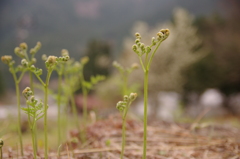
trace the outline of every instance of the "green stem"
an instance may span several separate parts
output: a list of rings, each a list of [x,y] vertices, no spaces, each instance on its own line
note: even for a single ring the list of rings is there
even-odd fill
[[[82,85],[83,95],[83,113],[84,123],[88,122],[87,121],[87,113],[88,115],[87,108],[87,94],[88,94],[86,89],[85,86]]]
[[[35,133],[33,125],[35,124],[32,124],[31,130],[32,138],[32,142],[34,154],[34,159],[38,158],[36,156],[37,152],[36,148],[35,144],[36,146],[35,141],[36,143],[35,138],[35,134],[34,136]],[[34,122],[34,121],[33,120],[33,122]]]
[[[16,76],[16,75],[15,71],[14,73],[12,73],[15,83],[16,91],[17,100],[18,112],[18,130],[20,145],[21,155],[24,156],[23,147],[22,137],[21,124],[21,113],[20,100],[20,96],[19,83]]]
[[[32,72],[29,72],[30,80],[30,86],[33,93],[34,95],[34,89],[33,80],[33,76]]]
[[[121,159],[123,159],[124,155],[125,146],[126,136],[125,132],[126,130],[126,118],[123,118],[122,129],[122,146],[121,155]]]
[[[149,70],[150,69],[150,65],[154,56],[160,45],[162,41],[160,41],[157,45],[152,54],[151,55],[151,56],[146,66],[148,67],[145,69]]]
[[[147,143],[147,118],[148,112],[147,114],[148,108],[148,72],[149,74],[150,65],[156,52],[158,49],[162,41],[159,41],[159,42],[148,60],[148,54],[146,54],[145,63],[145,65],[144,65],[141,57],[139,55],[139,59],[144,72],[144,133],[143,138],[144,142],[143,147],[143,157],[141,158],[146,159]]]
[[[33,126],[33,133],[35,137],[34,139],[35,141],[34,152],[35,154],[34,155],[37,159],[36,155],[37,157],[37,152],[38,150],[36,144],[37,146],[36,133],[36,121],[38,120],[34,119]]]
[[[148,62],[148,57],[149,53],[146,53],[145,59],[144,62],[145,62],[144,66],[147,66]]]
[[[38,150],[38,144],[37,131],[37,127],[36,125],[34,129],[35,139],[35,143],[36,153]]]
[[[27,50],[25,50],[24,53],[25,57],[28,62],[30,62],[27,52]]]
[[[44,128],[45,144],[45,159],[48,159],[48,134],[47,136],[48,130],[47,116],[48,102],[48,89],[50,77],[53,70],[49,68],[48,72],[47,73],[46,82],[44,86],[45,95],[44,100]]]
[[[30,80],[30,86],[33,93],[34,95],[34,90],[33,77],[33,73],[31,72],[29,72]],[[37,140],[38,142],[37,135],[37,125],[34,129],[34,132],[35,136],[34,134],[35,138],[35,143],[34,147],[36,148],[36,153],[38,149]]]
[[[43,81],[40,77],[39,75],[35,74],[35,75],[42,85],[45,87],[45,83]]]
[[[127,105],[126,109],[124,110],[122,118],[123,118],[122,127],[122,148],[121,155],[121,159],[123,159],[124,155],[125,148],[126,138],[126,118],[129,108],[129,107],[131,104],[131,103],[130,101]]]
[[[142,60],[141,56],[138,56],[140,61],[140,63],[144,72],[146,71],[144,70],[146,70]]]
[[[87,92],[88,94],[87,89],[84,84],[85,81],[83,71],[84,70],[84,66],[83,66],[80,72],[80,79],[82,88],[83,96],[83,119],[85,124],[87,120]]]
[[[36,113],[35,111],[32,123],[32,134],[33,140],[32,138],[33,142],[32,144],[33,144],[34,155],[34,159],[38,158],[36,157],[37,155],[37,140],[36,127],[36,123],[37,119],[36,121],[37,116],[36,118]]]
[[[19,84],[25,72],[25,70],[23,71],[22,72],[19,77],[17,81]]]
[[[62,85],[61,87],[62,81],[62,74],[59,74],[58,79],[58,95],[57,100],[58,104],[57,102],[58,108],[58,146],[60,145],[61,141],[61,125],[62,127],[61,121],[61,117],[60,119],[61,115],[60,117],[61,113],[60,107],[61,103],[61,99]]]
[[[29,112],[27,115],[28,115],[28,119],[29,127],[30,129],[32,127],[32,123]],[[29,105],[27,104],[28,109],[29,109]]]
[[[143,143],[144,141],[143,150],[143,159],[146,159],[147,142],[147,116],[148,112],[147,114],[148,108],[148,68],[144,73],[144,137],[143,135],[144,140]]]
[[[75,102],[74,97],[74,95],[73,92],[70,98],[71,98],[70,101],[71,99],[72,110],[74,115],[76,126],[79,132],[80,132],[80,126],[78,118],[78,115]]]
[[[72,89],[72,87],[70,82],[69,82],[69,78],[67,73],[64,70],[63,75],[64,82],[66,85],[66,83],[70,83],[69,85],[71,86],[66,86],[71,88],[66,92],[64,92],[65,96],[65,98],[68,100],[65,100],[63,111],[65,112],[64,115],[64,119],[62,119],[62,120],[64,124],[62,128],[64,128],[61,130],[64,130],[63,134],[67,134],[68,128],[69,128],[68,125],[69,118],[68,114],[69,116],[68,111],[68,101],[70,100],[71,103]],[[66,138],[66,136],[64,136],[64,141]]]
[[[1,146],[0,149],[0,159],[3,159],[2,148]]]
[[[127,88],[127,84],[128,74],[124,75],[126,74],[122,73],[123,83],[123,95],[126,95],[128,93]]]
[[[34,128],[35,122],[34,124],[35,120],[36,113],[34,114],[33,121],[31,121],[31,118],[29,113],[27,114],[28,116],[28,124],[31,131],[32,137],[32,143],[33,149],[34,159],[38,158],[37,157],[36,143],[36,139],[34,134],[35,134]],[[29,106],[27,103],[27,105],[29,111]]]

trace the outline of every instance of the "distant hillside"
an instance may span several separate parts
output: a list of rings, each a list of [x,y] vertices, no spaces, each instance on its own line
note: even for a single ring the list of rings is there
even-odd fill
[[[112,43],[114,48],[120,49],[121,43],[121,39],[125,36],[129,34],[129,31],[134,21],[139,20],[147,21],[150,25],[171,18],[172,9],[177,6],[183,6],[195,14],[207,14],[217,9],[219,0],[212,1],[204,0],[200,1],[182,0],[123,0],[119,1],[105,0],[70,0],[66,1],[62,0],[8,0],[1,0],[0,21],[0,46],[2,50],[0,54],[11,53],[14,47],[20,42],[25,41],[32,46],[39,40],[43,43],[43,52],[57,54],[63,48],[69,49],[73,54],[81,54],[85,46],[86,42],[92,38],[96,38],[106,40]]]

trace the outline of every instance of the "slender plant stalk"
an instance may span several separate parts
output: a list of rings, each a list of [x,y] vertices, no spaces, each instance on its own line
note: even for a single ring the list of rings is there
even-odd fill
[[[58,158],[60,158],[60,153],[62,145],[62,144],[58,146],[57,155]]]
[[[20,99],[20,95],[19,84],[26,70],[27,69],[21,69],[21,73],[18,79],[16,73],[18,72],[20,68],[19,67],[15,68],[14,67],[14,63],[16,63],[12,60],[12,56],[10,56],[6,55],[1,57],[1,61],[9,66],[9,70],[12,75],[13,75],[15,86],[17,99],[18,113],[18,132],[19,136],[20,146],[21,155],[24,156],[23,147],[22,137],[21,126],[21,112]]]
[[[116,107],[118,108],[121,113],[122,117],[122,147],[121,154],[120,158],[123,159],[124,157],[125,146],[126,140],[126,117],[128,112],[129,106],[130,106],[132,101],[136,98],[137,94],[135,93],[131,93],[130,96],[125,95],[129,92],[128,87],[128,77],[131,72],[139,67],[138,64],[134,63],[130,68],[125,68],[120,65],[120,64],[115,61],[113,62],[113,66],[117,68],[119,71],[121,75],[122,81],[122,92],[124,97],[124,101],[120,101],[118,102]],[[123,109],[123,113],[122,111]]]
[[[37,159],[37,149],[38,151],[37,146],[37,132],[36,134],[37,130],[36,132],[37,125],[36,127],[36,122],[37,118],[36,120],[37,117],[35,112],[34,114],[32,124],[32,129],[31,127],[32,133],[33,140],[32,138],[33,142],[33,146],[34,154],[34,159]]]
[[[30,114],[28,114],[28,121],[31,132],[32,136],[31,134],[32,138],[32,142],[34,154],[34,159],[38,158],[37,157],[37,153],[36,144],[35,145],[36,142],[34,125],[36,124],[34,124],[35,122],[35,116],[33,117],[33,121],[31,121],[30,116]],[[29,109],[29,105],[27,104],[28,109]]]
[[[29,72],[30,80],[30,87],[33,93],[34,93],[34,89],[33,78],[33,73],[31,72]],[[36,148],[36,153],[38,151],[38,147],[37,140],[38,142],[37,135],[37,124],[35,130],[34,128],[35,139],[35,143],[34,147]]]
[[[4,144],[3,140],[1,138],[0,141],[0,159],[3,159],[2,148]]]
[[[38,144],[37,131],[37,124],[34,129],[34,132],[35,136],[34,134],[35,138],[35,142],[36,152],[38,152]]]
[[[78,117],[78,112],[77,114],[76,106],[74,98],[74,95],[71,95],[70,99],[71,101],[72,109],[74,116],[75,121],[78,131],[80,134],[80,138],[83,143],[85,142],[85,135],[84,132],[85,134],[84,130],[82,130],[80,129],[80,125]]]
[[[123,117],[122,121],[123,119],[122,124],[122,148],[121,155],[121,159],[123,159],[124,155],[125,148],[126,138],[126,117],[129,107],[131,103],[132,102],[128,103],[127,107],[125,108],[127,109],[124,109],[123,115],[122,119]]]
[[[144,134],[143,138],[144,138],[143,155],[143,159],[146,159],[147,142],[147,122],[148,106],[148,71],[147,69],[144,73]]]
[[[126,132],[125,134],[126,128],[126,118],[123,118],[122,125],[122,146],[121,155],[121,159],[123,159],[124,155],[125,148],[126,136]]]
[[[93,85],[106,78],[103,76],[98,75],[94,77],[95,76],[91,76],[90,81],[86,81],[84,78],[84,66],[88,63],[89,59],[87,56],[80,59],[81,68],[80,66],[80,80],[79,78],[81,86],[83,95],[83,113],[84,127],[87,122],[88,112],[87,107],[88,109],[87,104],[87,97],[90,90],[92,89]]]
[[[30,87],[33,93],[34,93],[34,89],[33,78],[33,73],[31,72],[29,72],[30,80]]]
[[[70,98],[72,107],[72,110],[74,115],[75,123],[77,127],[77,128],[79,131],[80,133],[80,126],[78,118],[78,112],[77,114],[76,104],[74,98],[74,94],[72,94]]]
[[[129,96],[125,95],[124,94],[124,99],[123,101],[119,101],[117,104],[116,108],[121,112],[122,118],[122,147],[121,154],[120,158],[123,159],[124,157],[125,146],[126,140],[126,117],[130,106],[133,100],[134,101],[136,99],[137,95],[137,93],[131,93]]]
[[[150,67],[150,65],[152,61],[154,55],[159,47],[161,43],[160,41],[158,44],[151,55],[150,59],[149,60],[148,62],[148,53],[146,56],[144,70],[144,134],[143,138],[144,142],[143,149],[143,159],[146,159],[147,145],[147,128],[148,112],[148,75]]]
[[[36,127],[35,122],[37,121],[33,121],[34,124],[33,125],[31,129],[32,135],[33,148],[34,152],[34,159],[37,159],[37,153],[36,140],[36,135],[35,137],[36,133],[35,135],[36,130],[35,132]]]
[[[154,36],[152,39],[152,44],[149,46],[145,46],[145,44],[140,42],[141,38],[141,35],[138,33],[135,34],[136,38],[135,43],[132,47],[133,51],[138,55],[140,63],[142,67],[144,74],[144,124],[143,147],[143,154],[142,158],[145,159],[146,159],[147,141],[147,128],[148,102],[148,75],[151,63],[152,63],[153,58],[161,43],[169,36],[170,32],[168,29],[161,29],[157,34],[157,42]],[[151,48],[156,45],[156,46],[153,52],[151,54],[149,59],[149,57],[150,51],[151,53],[151,49]],[[145,59],[143,63],[142,55],[145,55]]]
[[[16,72],[12,73],[15,83],[16,92],[17,98],[18,114],[18,131],[19,137],[20,147],[21,155],[24,156],[23,147],[22,135],[21,126],[21,111],[20,100],[20,96],[19,81],[21,80],[17,80],[16,73],[14,73]]]
[[[82,142],[84,143],[86,140],[86,133],[85,128],[87,121],[88,114],[87,107],[87,99],[88,91],[85,85],[84,84],[85,81],[83,71],[83,66],[82,69],[80,72],[80,79],[82,88],[83,96],[83,127],[84,127],[80,132],[80,137]]]
[[[60,118],[62,125],[60,126],[61,128],[62,133],[61,131],[62,136],[61,136],[62,138],[61,139],[62,141],[66,139],[65,133],[66,135],[68,131],[68,119],[69,121],[68,114],[68,103],[63,102],[65,103],[61,104],[63,105],[62,112],[62,116]],[[66,94],[64,95],[68,97],[63,97],[69,99],[69,95]],[[63,145],[62,144],[63,143],[60,143],[60,145],[57,146]],[[67,102],[70,100],[66,100]]]
[[[49,69],[47,73],[46,81],[44,87],[45,96],[44,97],[44,128],[45,144],[45,159],[48,159],[48,127],[47,118],[48,120],[47,116],[48,102],[48,89],[50,77],[53,70],[51,69]]]
[[[61,113],[60,107],[61,105],[61,100],[62,86],[61,87],[62,81],[62,74],[59,74],[58,79],[58,95],[57,100],[58,104],[57,102],[58,108],[58,145],[62,144],[61,143],[61,124],[62,126],[61,121],[61,115],[60,117]]]
[[[66,83],[69,83],[70,87],[69,85],[70,89],[69,96],[71,104],[71,107],[75,122],[76,126],[76,127],[80,133],[80,127],[79,127],[80,125],[78,119],[78,115],[76,107],[76,105],[74,97],[74,92],[76,88],[74,86],[75,83],[70,81],[72,80],[70,79],[73,79],[73,75],[64,73],[64,77],[66,81]]]
[[[123,75],[123,95],[127,94],[128,90],[127,92],[127,83],[128,75]]]
[[[87,121],[87,112],[88,114],[87,109],[87,92],[88,94],[87,89],[84,83],[85,81],[83,72],[84,68],[83,70],[84,66],[83,68],[84,64],[82,67],[82,70],[80,72],[80,79],[82,88],[83,96],[83,119],[85,124]]]
[[[131,106],[131,101],[130,103],[129,101],[126,107],[126,109],[124,109],[123,116],[122,115],[123,120],[122,127],[122,148],[121,155],[121,159],[123,159],[124,155],[125,148],[126,138],[126,118],[128,111],[130,104]]]
[[[82,87],[83,93],[83,113],[84,123],[86,123],[87,119],[87,112],[88,114],[87,109],[87,97],[88,93],[85,87],[85,86]]]
[[[3,159],[2,150],[2,146],[0,149],[0,159]]]
[[[22,108],[22,109],[28,116],[28,122],[30,130],[31,130],[32,142],[33,151],[34,155],[34,159],[37,159],[37,154],[36,139],[35,135],[36,131],[36,124],[37,120],[43,117],[43,115],[40,115],[43,113],[42,106],[43,108],[43,104],[42,102],[38,103],[38,100],[36,100],[32,91],[31,88],[27,87],[23,90],[23,92],[22,93],[26,99],[27,107],[28,108]],[[30,101],[29,99],[30,96]],[[39,111],[41,112],[38,112]]]

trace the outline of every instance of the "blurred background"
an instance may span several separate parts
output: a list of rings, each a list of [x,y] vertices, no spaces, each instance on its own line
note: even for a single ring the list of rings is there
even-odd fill
[[[123,0],[119,1],[105,0],[70,0],[66,1],[60,0],[0,0],[0,55],[12,55],[14,59],[18,59],[14,53],[14,48],[22,42],[26,42],[31,49],[39,40],[42,44],[42,48],[36,56],[38,58],[37,67],[44,67],[44,63],[40,60],[42,54],[59,56],[62,49],[67,49],[71,57],[77,60],[86,55],[90,57],[90,61],[85,71],[87,75],[103,74],[108,77],[105,82],[98,85],[94,94],[103,100],[109,100],[109,106],[115,108],[115,102],[122,99],[118,83],[119,79],[117,72],[112,66],[112,61],[116,60],[126,67],[139,60],[131,48],[135,41],[134,33],[139,32],[142,36],[142,41],[147,44],[151,44],[151,39],[161,28],[169,28],[171,32],[170,38],[164,41],[152,63],[149,80],[150,112],[154,118],[160,117],[166,120],[174,120],[181,111],[191,116],[196,116],[201,112],[208,109],[208,115],[224,115],[228,114],[239,115],[240,111],[240,7],[240,0],[203,0],[199,1],[185,0]],[[10,104],[14,104],[14,82],[7,66],[0,62],[0,107]],[[142,70],[138,69],[130,76],[129,85],[133,91],[139,92],[140,97],[136,103],[133,111],[140,115],[143,113],[142,106]],[[29,83],[23,80],[21,90]]]

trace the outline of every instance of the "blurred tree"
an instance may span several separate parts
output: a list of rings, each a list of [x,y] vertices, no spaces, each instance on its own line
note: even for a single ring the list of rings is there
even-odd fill
[[[240,1],[236,0],[231,0],[229,1],[223,0],[225,14],[215,14],[209,18],[205,17],[202,17],[196,20],[196,26],[199,27],[199,35],[202,37],[204,45],[210,49],[211,51],[209,55],[201,60],[185,71],[185,75],[188,80],[184,87],[186,92],[195,91],[199,93],[203,92],[206,88],[217,88],[226,95],[224,107],[225,105],[230,111],[234,113],[235,111],[229,104],[229,96],[240,91],[240,29]]]
[[[202,17],[197,20],[196,24],[199,28],[199,35],[202,36],[203,41],[204,45],[208,47],[211,51],[211,54],[194,65],[185,72],[188,80],[188,82],[185,86],[185,90],[194,90],[200,92],[204,91],[207,88],[212,87],[219,88],[225,95],[229,95],[236,92],[240,92],[240,66],[239,68],[240,60],[240,22],[240,15],[238,14],[240,9],[240,2],[235,0],[231,0],[224,6],[229,9],[225,17],[218,15],[214,15],[210,18],[206,18]]]
[[[4,95],[5,91],[5,88],[3,75],[1,69],[0,72],[0,96]]]
[[[107,42],[98,40],[91,40],[87,45],[87,47],[85,55],[89,57],[90,61],[86,64],[85,69],[86,70],[84,73],[87,81],[88,80],[89,80],[91,75],[96,75],[98,74],[108,76],[110,72],[110,68],[112,63],[111,51],[111,47]]]

